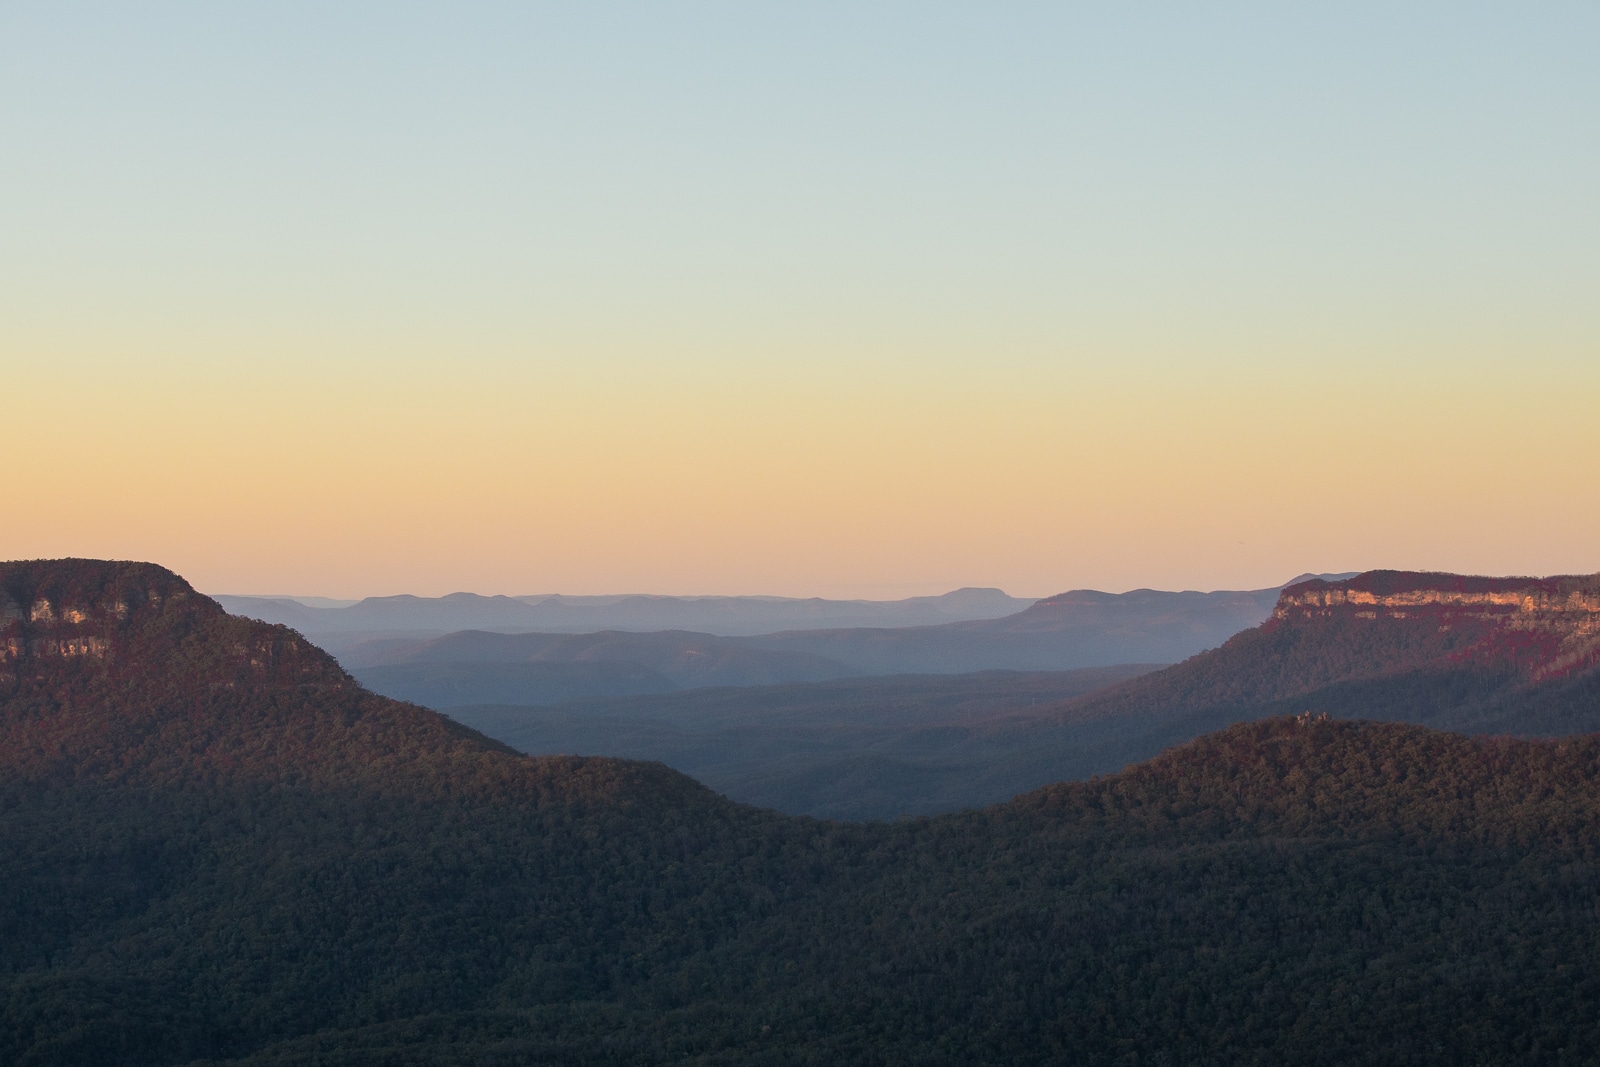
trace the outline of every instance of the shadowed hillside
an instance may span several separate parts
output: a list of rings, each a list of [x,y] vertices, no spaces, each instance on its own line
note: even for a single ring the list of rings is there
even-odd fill
[[[854,673],[848,666],[805,652],[751,647],[738,640],[676,631],[653,633],[604,632],[589,634],[504,634],[468,630],[391,651],[385,664],[351,667],[363,683],[390,696],[438,708],[477,703],[552,704],[580,698],[662,693],[698,687],[769,685],[840,678]]]
[[[733,804],[661,766],[600,759],[524,758],[431,712],[368,694],[291,631],[226,616],[170,573],[148,565],[60,561],[0,565],[0,849],[0,1062],[23,1064],[925,1064],[1105,1062],[1266,1063],[1567,1063],[1599,1058],[1600,742],[1479,741],[1411,726],[1281,717],[1228,729],[1108,778],[1054,786],[993,809],[901,824],[835,824],[769,815]]]
[[[1046,673],[982,672],[976,674],[870,677],[797,685],[689,690],[681,693],[582,701],[545,708],[493,705],[450,708],[449,715],[525,752],[603,755],[660,760],[735,799],[789,813],[856,820],[953,811],[995,798],[974,799],[972,787],[987,767],[1031,750],[1032,737],[992,729],[992,725],[1114,684],[1154,669],[1153,665],[1124,665]]]

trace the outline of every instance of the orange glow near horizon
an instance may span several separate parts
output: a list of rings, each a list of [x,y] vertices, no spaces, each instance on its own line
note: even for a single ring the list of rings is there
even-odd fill
[[[0,534],[6,558],[75,555],[149,559],[175,568],[204,590],[362,596],[400,592],[749,593],[889,598],[984,584],[1035,597],[1075,587],[1256,588],[1304,571],[1404,567],[1491,573],[1589,572],[1600,566],[1593,542],[1600,502],[1574,482],[1574,462],[1600,454],[1600,425],[1549,402],[1561,383],[1530,376],[1520,391],[1484,368],[1447,378],[1360,373],[1343,382],[1257,367],[1104,371],[1034,366],[984,373],[953,361],[914,369],[840,360],[798,373],[709,362],[557,369],[480,362],[463,374],[443,358],[392,362],[387,376],[349,363],[318,373],[315,361],[236,360],[225,371],[203,361],[107,365],[80,356],[83,377],[67,381],[49,358],[31,361],[20,373],[28,403],[12,428],[37,459],[15,470],[8,495],[20,509]]]

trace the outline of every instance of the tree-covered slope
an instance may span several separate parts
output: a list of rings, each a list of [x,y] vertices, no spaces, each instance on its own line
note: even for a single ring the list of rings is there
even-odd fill
[[[289,631],[228,618],[158,567],[75,562],[0,566],[6,660],[0,719],[0,1063],[49,1064],[1250,1063],[1582,1063],[1600,1054],[1600,742],[1484,741],[1402,725],[1282,717],[1235,727],[1108,778],[1053,786],[992,809],[894,824],[835,824],[744,809],[655,764],[519,756],[430,712],[368,695]]]
[[[1102,695],[1064,706],[1063,719],[1079,721],[1136,714],[1178,714],[1217,708],[1272,708],[1287,701],[1330,711],[1355,710],[1448,727],[1482,727],[1529,735],[1564,732],[1516,706],[1537,688],[1581,679],[1600,666],[1600,575],[1549,579],[1498,579],[1375,570],[1341,582],[1313,580],[1284,589],[1271,620],[1235,636],[1220,648]]]
[[[1403,721],[1472,733],[1555,736],[1600,729],[1600,577],[1526,579],[1376,571],[1340,580],[1312,579],[1285,589],[1268,621],[1178,665],[1094,694],[1038,698],[1020,675],[1015,701],[957,721],[942,713],[935,688],[920,679],[899,697],[866,679],[832,684],[860,689],[860,699],[822,733],[802,731],[805,697],[829,690],[824,686],[641,696],[547,710],[459,708],[450,713],[528,752],[566,751],[663,760],[739,798],[792,812],[855,818],[937,813],[996,803],[1050,782],[1108,773],[1227,724],[1314,709],[1340,717]],[[806,758],[821,748],[832,749],[824,761]],[[972,684],[956,675],[952,689]],[[1052,607],[1046,600],[1024,616]]]
[[[1028,749],[1034,739],[1020,733],[991,731],[988,724],[1106,687],[1154,669],[1154,665],[1124,665],[1063,672],[888,676],[795,685],[687,690],[680,693],[575,702],[548,708],[496,705],[449,708],[449,715],[524,752],[590,754],[662,761],[736,800],[789,813],[841,819],[887,819],[957,810],[1013,795],[974,798],[971,789],[986,767]]]
[[[1008,796],[1056,780],[1106,773],[1227,724],[1310,710],[1338,717],[1399,721],[1468,733],[1550,737],[1600,730],[1600,575],[1539,579],[1375,571],[1338,582],[1316,579],[1285,588],[1271,619],[1209,652],[1111,688],[994,727],[1030,740],[1028,752],[987,768],[972,787],[992,797]]]

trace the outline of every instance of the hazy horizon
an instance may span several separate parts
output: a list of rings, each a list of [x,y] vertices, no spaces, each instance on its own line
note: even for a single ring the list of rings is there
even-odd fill
[[[637,590],[610,592],[556,592],[516,593],[458,589],[445,592],[423,594],[411,590],[368,593],[358,596],[333,596],[322,594],[255,593],[224,590],[206,591],[207,595],[265,599],[288,599],[302,602],[325,601],[327,606],[352,605],[366,599],[400,596],[415,596],[433,599],[462,594],[485,597],[505,596],[515,599],[547,597],[596,598],[631,597],[694,598],[805,599],[809,597],[755,592],[718,593],[641,591]],[[1082,586],[1039,594],[1020,594],[992,585],[967,585],[930,592],[911,592],[900,595],[867,596],[863,595],[819,596],[831,600],[893,601],[923,597],[938,597],[969,590],[997,591],[1015,599],[1034,600],[1091,588]],[[1092,590],[1116,595],[1158,588],[1150,585],[1139,585],[1121,589],[1102,589]],[[1220,592],[1228,590],[1179,587],[1162,591],[1175,592]],[[1251,589],[1266,589],[1288,584],[1292,579],[1282,582],[1270,582]],[[1313,574],[1353,574],[1361,572],[1305,572],[1292,577]]]
[[[1119,595],[1138,591],[1203,592],[1246,591],[1280,587],[1308,577],[1340,578],[1354,576],[1367,570],[1396,568],[1360,568],[1347,571],[1299,571],[1290,578],[1247,587],[1209,588],[1181,585],[1162,587],[1146,583],[1119,588],[1104,588],[1081,585],[1041,592],[1018,593],[996,585],[976,583],[954,586],[933,583],[918,583],[899,586],[872,582],[855,587],[858,591],[789,594],[755,591],[713,592],[627,589],[617,590],[548,590],[537,592],[511,592],[493,589],[445,589],[438,591],[420,591],[416,588],[386,589],[356,593],[263,592],[194,586],[205,595],[257,599],[284,599],[324,607],[351,606],[364,600],[411,596],[430,600],[460,595],[530,600],[544,598],[599,599],[623,598],[792,600],[817,599],[844,601],[883,602],[944,597],[964,592],[996,592],[1012,599],[1035,601],[1071,592],[1088,591]],[[159,560],[132,560],[166,566]],[[1522,577],[1554,577],[1550,575],[1518,575]],[[41,559],[75,557],[37,557]]]

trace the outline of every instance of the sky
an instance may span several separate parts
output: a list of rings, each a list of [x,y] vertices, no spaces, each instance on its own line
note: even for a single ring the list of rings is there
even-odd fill
[[[155,560],[212,593],[748,593],[891,598],[980,584],[1034,597],[1072,588],[1260,588],[1301,573],[1389,567],[1503,575],[1600,571],[1600,12],[1594,3],[1125,4],[94,3],[0,1],[0,388],[7,452],[0,558],[84,556]]]

